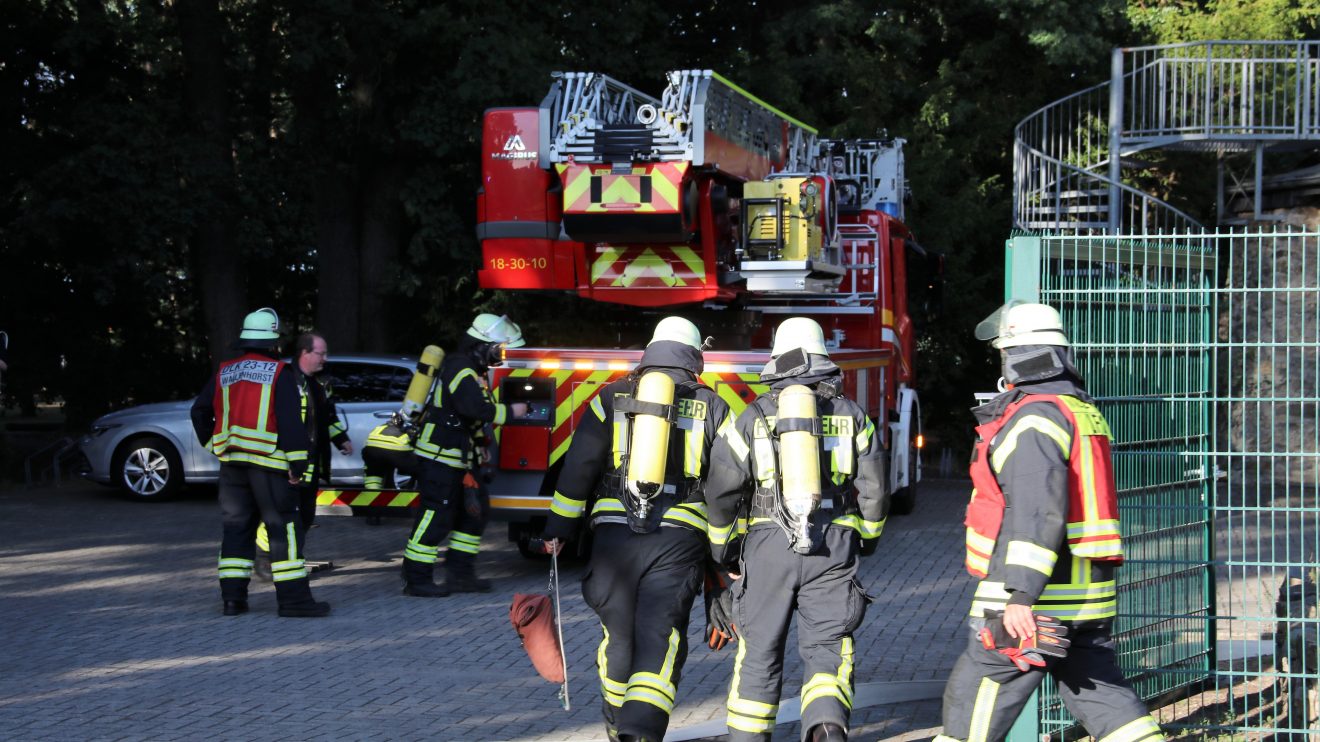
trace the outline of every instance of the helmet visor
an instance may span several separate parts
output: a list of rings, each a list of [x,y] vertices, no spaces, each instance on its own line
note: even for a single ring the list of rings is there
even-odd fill
[[[975,332],[975,339],[983,341],[989,341],[999,337],[1003,329],[1004,318],[1013,307],[1023,304],[1024,302],[1015,299],[1005,303],[976,325]]]

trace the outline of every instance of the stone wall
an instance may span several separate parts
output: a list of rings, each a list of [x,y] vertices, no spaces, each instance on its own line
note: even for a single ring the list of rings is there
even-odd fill
[[[1314,235],[1234,239],[1230,256],[1221,256],[1221,277],[1227,279],[1219,307],[1219,340],[1230,345],[1219,350],[1219,396],[1228,400],[1226,413],[1221,407],[1220,440],[1245,456],[1229,463],[1231,472],[1263,482],[1283,483],[1287,494],[1303,494],[1291,485],[1320,486],[1320,354],[1320,246]],[[1309,208],[1277,213],[1286,224],[1320,230],[1320,209]],[[1278,221],[1252,226],[1276,230]]]

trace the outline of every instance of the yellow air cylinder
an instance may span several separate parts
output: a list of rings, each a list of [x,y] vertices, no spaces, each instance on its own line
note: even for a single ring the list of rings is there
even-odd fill
[[[424,348],[416,370],[407,390],[401,411],[406,418],[415,418],[427,404],[433,380],[438,372],[438,368],[444,357],[444,351],[436,345],[429,345]]]
[[[627,486],[632,493],[648,499],[656,494],[664,482],[671,427],[671,423],[664,418],[656,415],[637,413],[632,421],[627,478]],[[674,381],[663,372],[652,371],[642,375],[637,388],[637,400],[665,406],[673,404],[675,387]]]
[[[780,434],[780,469],[782,477],[782,495],[786,509],[799,520],[799,526],[805,535],[806,520],[819,504],[821,497],[820,468],[820,456],[818,440],[810,430],[791,430]],[[778,404],[778,427],[783,428],[782,423],[789,419],[815,420],[817,415],[815,394],[807,387],[802,385],[791,385],[780,392]]]

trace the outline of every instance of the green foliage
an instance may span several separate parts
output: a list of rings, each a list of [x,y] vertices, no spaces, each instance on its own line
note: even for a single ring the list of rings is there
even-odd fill
[[[218,4],[229,148],[217,159],[191,117],[178,7],[193,0],[0,0],[0,125],[5,146],[0,214],[0,326],[12,335],[14,368],[5,383],[17,396],[40,394],[65,398],[75,422],[115,405],[190,395],[204,373],[210,323],[200,301],[206,282],[193,271],[198,225],[221,218],[249,301],[274,304],[297,330],[343,313],[371,312],[363,297],[383,298],[381,317],[364,316],[333,343],[338,352],[376,345],[404,353],[457,336],[478,310],[509,311],[534,338],[588,327],[617,310],[560,294],[483,292],[476,285],[475,195],[480,177],[481,115],[488,107],[539,104],[555,70],[596,70],[658,95],[670,68],[713,68],[768,102],[834,137],[897,135],[907,139],[908,174],[914,195],[907,220],[926,249],[946,255],[944,305],[922,341],[921,383],[932,446],[966,440],[968,389],[989,389],[998,375],[991,354],[969,332],[1001,299],[1003,241],[1009,229],[1012,129],[1031,110],[1107,77],[1110,47],[1133,42],[1127,19],[1149,32],[1157,11],[1177,20],[1192,6],[1073,0],[830,0],[810,4],[775,0],[627,0],[607,5],[506,0],[224,0]],[[1271,3],[1297,32],[1314,27],[1314,12],[1299,4]],[[331,290],[326,280],[369,268],[379,277],[352,290]],[[386,244],[369,246],[373,229]]]
[[[1311,0],[1140,0],[1129,3],[1128,14],[1135,29],[1148,38],[1149,43],[1162,44],[1214,40],[1292,40],[1315,39],[1320,31],[1320,5]]]

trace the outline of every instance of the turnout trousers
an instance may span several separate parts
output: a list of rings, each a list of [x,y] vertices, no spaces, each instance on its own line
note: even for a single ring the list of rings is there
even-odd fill
[[[421,468],[421,460],[410,451],[392,450],[368,446],[363,449],[362,456],[364,464],[364,488],[370,490],[394,490],[396,486],[395,471],[416,479]],[[418,482],[414,481],[413,486],[418,486]]]
[[[288,481],[285,473],[253,466],[222,463],[219,476],[218,498],[222,513],[223,535],[220,552],[219,571],[222,600],[246,600],[254,562],[258,525],[265,524],[270,547],[272,575],[280,605],[287,606],[310,602],[310,591],[302,554],[297,490]]]
[[[1071,645],[1065,658],[1046,657],[1047,666],[1021,673],[1008,657],[984,647],[977,635],[985,619],[969,619],[970,635],[968,645],[956,664],[945,688],[943,707],[943,733],[935,741],[965,740],[969,742],[989,742],[1004,739],[1028,700],[1048,673],[1055,679],[1062,702],[1098,742],[1145,742],[1164,739],[1160,728],[1125,679],[1117,662],[1109,620],[1068,623]]]
[[[595,527],[591,559],[582,584],[583,598],[599,617],[604,634],[596,656],[603,700],[603,714],[609,740],[625,734],[651,742],[663,740],[688,651],[686,635],[690,610],[703,581],[707,546],[705,535],[687,528],[662,526],[650,533],[635,533],[625,524],[603,523]]]
[[[730,742],[769,741],[772,737],[782,689],[784,652],[790,621],[796,613],[799,651],[804,671],[801,699],[802,740],[808,739],[812,728],[830,722],[847,731],[852,703],[854,654],[852,633],[860,626],[870,599],[856,579],[860,545],[856,530],[836,525],[825,528],[823,542],[815,554],[801,555],[792,551],[786,534],[776,524],[754,525],[747,534],[741,561],[742,577],[731,584],[739,641],[729,693],[727,722]]]
[[[465,470],[452,467],[436,461],[426,460],[422,465],[419,490],[420,506],[415,516],[411,535],[405,550],[405,560],[422,565],[433,565],[437,560],[441,544],[449,537],[451,551],[475,557],[480,548],[480,537],[484,531],[489,509],[488,503],[480,508],[480,514],[469,512],[465,505],[464,481]]]

